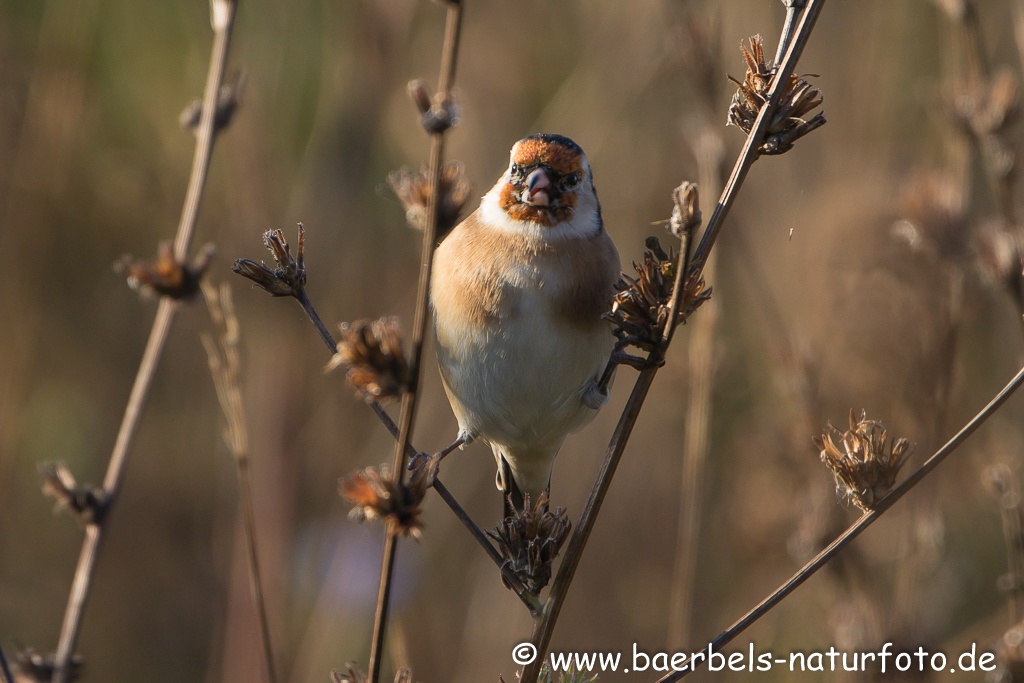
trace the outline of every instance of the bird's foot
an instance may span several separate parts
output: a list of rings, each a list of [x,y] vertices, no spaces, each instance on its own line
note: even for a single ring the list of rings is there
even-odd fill
[[[460,430],[459,434],[454,442],[434,455],[430,455],[423,452],[419,452],[410,459],[407,467],[410,470],[415,470],[421,467],[428,461],[435,459],[438,463],[455,450],[463,448],[476,438],[464,430]]]
[[[632,355],[620,350],[615,350],[612,355],[611,362],[617,365],[627,365],[637,370],[641,371],[650,367],[661,367],[665,365],[665,360],[662,358],[655,360],[648,358]]]

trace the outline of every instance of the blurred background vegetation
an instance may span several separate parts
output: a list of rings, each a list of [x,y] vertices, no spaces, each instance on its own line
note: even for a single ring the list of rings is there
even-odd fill
[[[856,517],[856,508],[842,504],[809,439],[830,420],[843,427],[850,407],[919,444],[908,468],[920,463],[993,395],[1021,364],[1023,344],[1014,302],[977,261],[990,219],[1003,217],[983,159],[946,104],[970,92],[971,48],[949,14],[956,2],[865,0],[827,5],[797,70],[823,90],[828,123],[785,156],[756,163],[717,245],[714,303],[683,328],[645,406],[580,567],[553,641],[554,650],[689,650],[719,633]],[[336,374],[324,376],[325,348],[295,302],[271,299],[229,272],[235,257],[266,258],[259,236],[268,229],[306,225],[310,296],[327,323],[394,313],[410,324],[420,242],[384,185],[388,171],[425,161],[429,146],[404,91],[408,79],[436,79],[444,14],[435,4],[413,0],[241,2],[230,68],[247,74],[241,108],[216,147],[197,237],[219,248],[210,279],[232,282],[243,335],[244,377],[265,575],[276,644],[290,681],[319,681],[349,660],[366,663],[383,538],[380,526],[353,523],[336,491],[339,475],[391,459],[391,438]],[[211,37],[207,3],[5,0],[0,6],[0,236],[6,250],[0,316],[0,644],[54,649],[82,531],[40,494],[36,466],[64,460],[81,481],[100,482],[155,308],[132,292],[110,266],[124,253],[148,257],[177,224],[194,146],[177,115],[203,88]],[[777,0],[467,2],[456,87],[462,120],[449,136],[449,156],[462,161],[481,196],[505,167],[511,143],[534,131],[568,134],[588,153],[608,228],[626,264],[640,257],[645,235],[663,235],[673,187],[700,174],[695,140],[718,135],[730,166],[743,134],[724,125],[731,91],[725,73],[743,77],[739,40],[761,32],[772,54],[785,10]],[[102,553],[79,644],[89,681],[254,681],[263,675],[239,527],[236,480],[198,332],[210,326],[199,303],[178,319],[146,411]],[[842,555],[737,641],[775,652],[870,649],[886,641],[955,653],[966,643],[993,644],[1015,619],[997,583],[1008,565],[998,500],[988,482],[992,466],[1006,465],[1012,490],[1021,477],[1024,405],[1016,398],[945,464]],[[422,541],[401,543],[388,665],[408,665],[422,681],[513,680],[511,647],[529,637],[530,617],[445,506],[430,496]],[[553,473],[553,502],[578,516],[635,372],[622,368],[609,406],[564,448]],[[702,316],[712,322],[710,449],[696,493],[684,475],[689,338]],[[443,480],[483,526],[494,526],[501,511],[490,450],[479,443],[445,461]],[[1014,2],[979,2],[981,47],[990,63],[1021,73]],[[415,445],[433,451],[448,443],[457,429],[429,351]],[[681,510],[697,494],[699,535],[678,554]],[[691,605],[678,581],[678,555],[695,566]],[[1000,132],[1010,153],[1020,148],[1020,131]],[[716,193],[701,188],[706,216]]]

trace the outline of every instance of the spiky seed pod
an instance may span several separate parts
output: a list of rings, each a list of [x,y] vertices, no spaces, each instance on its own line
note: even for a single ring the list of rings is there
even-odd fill
[[[537,594],[547,585],[551,576],[551,567],[571,529],[571,523],[563,508],[557,508],[553,513],[549,510],[547,493],[543,493],[532,507],[527,494],[524,510],[506,518],[492,531],[487,532],[497,543],[503,558],[503,568],[508,568],[530,592]],[[510,587],[503,575],[502,579],[506,587]]]
[[[245,277],[275,297],[288,296],[299,298],[303,295],[306,278],[306,272],[304,266],[304,231],[302,223],[298,223],[298,247],[296,257],[292,257],[289,245],[280,229],[266,232],[263,236],[264,244],[274,257],[277,267],[271,271],[265,264],[246,259],[237,259],[232,266],[232,271]]]
[[[400,396],[408,390],[411,376],[409,366],[403,350],[402,333],[397,318],[385,317],[375,321],[359,320],[352,323],[343,323],[340,327],[341,338],[338,344],[338,351],[326,367],[327,372],[339,367],[346,367],[346,378],[359,397],[367,401],[381,401]]]
[[[389,174],[387,181],[405,210],[408,223],[417,230],[424,230],[427,223],[430,192],[428,173],[426,169],[415,171],[408,168],[404,168]],[[437,238],[441,239],[454,228],[472,193],[473,187],[465,175],[464,167],[459,162],[448,162],[441,168],[440,189],[441,194],[437,230]]]
[[[830,423],[823,434],[812,439],[819,451],[821,460],[833,473],[839,493],[865,511],[871,510],[890,490],[901,467],[914,451],[915,445],[905,438],[894,438],[886,445],[887,433],[880,422],[867,419],[863,410],[858,421],[851,409],[849,417],[850,429],[843,433]]]
[[[783,153],[791,149],[796,140],[826,123],[824,115],[820,112],[810,119],[805,121],[804,116],[822,104],[823,98],[821,91],[796,75],[791,75],[777,107],[772,117],[758,151],[763,154],[773,155]],[[738,87],[728,111],[728,123],[737,126],[749,135],[762,108],[767,100],[778,67],[765,60],[763,42],[759,34],[748,39],[749,48],[741,43],[740,47],[748,69],[742,82],[730,77]]]
[[[188,300],[193,298],[199,290],[200,281],[210,263],[215,252],[214,245],[208,244],[201,249],[191,265],[176,259],[171,243],[165,242],[159,245],[157,257],[151,261],[138,260],[126,254],[113,265],[116,271],[126,276],[129,286],[144,296],[164,296],[178,300]]]

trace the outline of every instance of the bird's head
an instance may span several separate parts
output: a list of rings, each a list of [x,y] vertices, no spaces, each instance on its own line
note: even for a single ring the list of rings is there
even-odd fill
[[[587,234],[600,230],[600,212],[588,162],[582,149],[568,137],[552,134],[535,134],[518,141],[511,150],[509,167],[484,199],[483,208],[495,218],[503,218],[507,227],[550,236],[563,232]]]

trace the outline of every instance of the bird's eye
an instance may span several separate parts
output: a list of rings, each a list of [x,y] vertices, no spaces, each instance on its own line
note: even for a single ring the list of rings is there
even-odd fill
[[[513,162],[511,165],[510,170],[510,174],[513,176],[517,175],[519,171],[519,168],[517,163]]]
[[[564,177],[563,182],[564,186],[568,189],[576,187],[580,181],[580,175],[577,173],[572,173]]]

